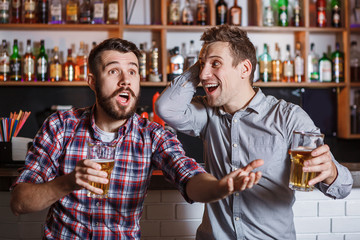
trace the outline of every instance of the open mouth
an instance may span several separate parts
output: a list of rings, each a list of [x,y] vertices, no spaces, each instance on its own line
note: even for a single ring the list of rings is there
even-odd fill
[[[219,84],[206,84],[205,87],[209,93],[211,93],[216,90],[219,86]]]
[[[125,92],[122,92],[118,95],[120,99],[121,104],[122,103],[126,103],[128,102],[130,98],[129,93]]]

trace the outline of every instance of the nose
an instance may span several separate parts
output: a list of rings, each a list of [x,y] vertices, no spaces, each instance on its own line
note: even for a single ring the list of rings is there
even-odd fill
[[[130,78],[127,76],[126,75],[123,70],[122,72],[121,70],[121,73],[119,75],[119,83],[118,81],[119,86],[126,86],[130,85]]]
[[[200,68],[200,72],[199,76],[200,80],[204,80],[209,79],[210,76],[212,75],[211,68],[210,66],[205,64],[201,70]]]

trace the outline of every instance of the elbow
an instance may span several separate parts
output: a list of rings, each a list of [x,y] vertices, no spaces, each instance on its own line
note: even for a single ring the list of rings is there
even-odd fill
[[[19,215],[24,213],[22,205],[19,203],[18,199],[17,199],[13,197],[11,198],[10,207],[12,212],[15,216],[19,216]]]
[[[166,121],[166,117],[168,110],[166,107],[166,104],[163,104],[160,97],[159,97],[157,101],[155,103],[155,111],[158,116],[165,121]]]

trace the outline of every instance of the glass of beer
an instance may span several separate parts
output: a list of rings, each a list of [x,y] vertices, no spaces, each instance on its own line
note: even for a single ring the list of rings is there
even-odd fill
[[[291,148],[289,151],[291,159],[290,179],[289,183],[289,187],[294,190],[305,191],[312,191],[314,187],[308,185],[309,180],[316,176],[316,172],[303,172],[304,161],[311,159],[311,152],[316,148],[323,145],[324,134],[313,132],[294,131],[292,137],[292,143]]]
[[[107,198],[109,190],[111,174],[114,167],[115,152],[116,146],[115,144],[102,143],[90,143],[89,141],[88,145],[87,158],[101,165],[101,171],[105,171],[107,173],[108,183],[109,184],[105,184],[94,182],[88,182],[94,187],[99,188],[103,190],[103,194],[97,194],[93,192],[89,191],[88,192],[87,196],[89,197],[96,198]]]

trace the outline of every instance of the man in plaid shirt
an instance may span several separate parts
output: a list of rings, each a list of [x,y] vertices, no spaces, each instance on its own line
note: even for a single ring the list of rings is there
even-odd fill
[[[245,168],[237,170],[219,180],[207,173],[193,159],[186,157],[181,145],[176,136],[165,130],[159,125],[142,118],[135,113],[140,91],[139,62],[140,52],[133,43],[117,38],[104,41],[92,50],[89,57],[89,71],[88,84],[95,93],[96,101],[95,106],[55,113],[47,119],[34,139],[33,145],[26,158],[26,165],[13,187],[11,203],[12,212],[17,215],[41,210],[50,207],[45,225],[44,239],[140,239],[139,223],[148,186],[154,168],[161,169],[165,177],[176,186],[188,202],[198,201],[203,202],[217,201],[235,192],[250,188],[260,180],[262,174],[251,171],[262,164],[262,160],[255,160]],[[102,171],[100,165],[86,158],[87,146],[88,141],[97,142],[109,142],[116,144],[115,165],[111,178],[108,198],[87,198],[87,190],[100,194],[102,190],[91,186],[88,182],[107,183],[106,172]]]

